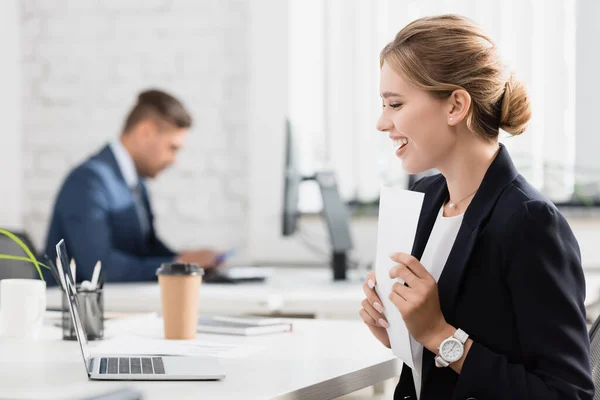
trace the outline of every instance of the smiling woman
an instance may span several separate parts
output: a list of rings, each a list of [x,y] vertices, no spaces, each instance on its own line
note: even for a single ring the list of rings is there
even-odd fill
[[[383,105],[376,128],[392,139],[405,172],[416,173],[435,168],[440,174],[419,180],[411,189],[425,194],[411,254],[395,253],[389,257],[397,264],[389,270],[391,293],[375,292],[376,274],[370,273],[363,288],[365,295],[360,313],[371,332],[385,346],[390,347],[389,326],[380,296],[386,295],[400,313],[408,331],[413,365],[412,371],[405,363],[394,399],[473,398],[499,400],[523,398],[590,400],[595,392],[591,378],[589,347],[584,306],[585,283],[578,244],[567,222],[554,205],[519,174],[505,146],[498,142],[500,128],[517,136],[523,132],[531,116],[528,94],[518,80],[504,66],[492,40],[473,22],[456,14],[420,18],[404,27],[381,52],[380,92]]]

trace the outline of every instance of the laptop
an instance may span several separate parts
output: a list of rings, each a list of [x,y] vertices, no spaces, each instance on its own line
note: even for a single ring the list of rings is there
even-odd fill
[[[79,313],[75,285],[71,275],[68,271],[69,260],[63,239],[55,247],[62,266],[68,266],[62,270],[65,280],[65,289],[72,321],[82,354],[89,379],[98,380],[157,380],[161,381],[172,380],[224,380],[225,375],[218,359],[214,357],[203,358],[199,357],[166,356],[156,355],[90,355],[87,338]]]

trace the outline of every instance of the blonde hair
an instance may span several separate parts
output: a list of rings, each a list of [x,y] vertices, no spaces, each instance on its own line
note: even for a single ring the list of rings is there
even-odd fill
[[[454,14],[422,18],[414,21],[401,30],[391,42],[380,53],[380,66],[387,62],[391,67],[411,84],[428,92],[438,98],[447,98],[456,89],[465,89],[471,97],[471,106],[467,119],[467,126],[474,133],[488,140],[497,139],[498,127],[515,136],[522,133],[531,117],[531,106],[524,86],[511,74],[507,74],[496,51],[495,43],[477,26],[466,18]]]

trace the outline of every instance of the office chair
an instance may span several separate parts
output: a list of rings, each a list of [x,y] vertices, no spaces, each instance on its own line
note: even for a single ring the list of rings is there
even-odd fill
[[[590,350],[592,369],[592,377],[595,389],[594,400],[600,400],[600,316],[594,322],[589,332],[590,336]]]
[[[10,278],[35,279],[39,279],[39,275],[36,270],[33,264],[29,262],[3,259],[0,259],[0,280]],[[10,255],[27,257],[27,255],[21,247],[10,238],[0,233],[0,254],[5,254]],[[23,232],[13,232],[17,237],[23,241],[37,257],[37,254],[28,235]]]

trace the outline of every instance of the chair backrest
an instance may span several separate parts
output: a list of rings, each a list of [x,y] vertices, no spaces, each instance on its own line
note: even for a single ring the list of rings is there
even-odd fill
[[[590,347],[592,370],[592,377],[595,389],[594,400],[600,400],[600,315],[594,322],[589,332],[590,336]]]
[[[15,278],[33,279],[39,277],[39,275],[32,263],[28,262],[3,259],[0,259],[0,279]],[[4,254],[27,257],[27,255],[21,247],[10,238],[0,233],[0,254]],[[25,233],[19,232],[12,232],[26,244],[33,253],[37,256],[35,249],[32,245],[31,241]]]

